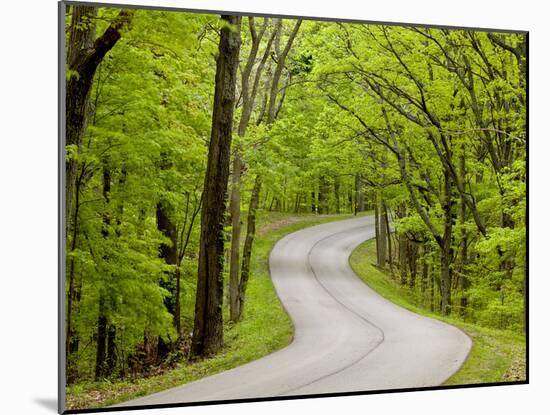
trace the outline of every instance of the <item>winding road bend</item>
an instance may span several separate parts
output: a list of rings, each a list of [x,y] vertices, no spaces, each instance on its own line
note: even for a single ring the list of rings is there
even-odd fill
[[[412,313],[384,299],[361,281],[350,268],[348,259],[354,248],[364,241],[374,237],[374,217],[362,217],[315,226],[287,235],[276,244],[269,258],[271,276],[279,297],[295,326],[294,340],[289,346],[254,362],[175,388],[122,403],[116,406],[131,406],[268,397],[434,386],[440,385],[461,367],[471,348],[471,340],[460,330],[444,323]]]

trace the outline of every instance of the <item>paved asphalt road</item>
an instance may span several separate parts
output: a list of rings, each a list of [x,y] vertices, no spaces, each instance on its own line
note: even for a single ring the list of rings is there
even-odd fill
[[[364,241],[374,237],[374,217],[363,217],[316,226],[290,234],[277,243],[270,256],[270,269],[275,288],[295,327],[294,340],[289,346],[254,362],[178,387],[123,403],[117,406],[129,406],[298,395],[431,386],[440,385],[461,367],[471,348],[471,341],[463,332],[447,324],[412,313],[384,299],[359,280],[349,266],[348,259],[353,249]]]

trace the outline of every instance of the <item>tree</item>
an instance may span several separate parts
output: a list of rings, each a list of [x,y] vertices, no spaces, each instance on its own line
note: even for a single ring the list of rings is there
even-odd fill
[[[255,73],[253,87],[249,94],[248,86],[254,59],[257,53],[261,38],[266,29],[266,20],[259,34],[256,34],[254,23],[249,20],[252,43],[251,50],[247,63],[243,71],[242,83],[242,94],[243,105],[241,119],[239,125],[239,136],[243,139],[252,113],[257,92],[265,66],[273,45],[277,59],[273,74],[265,79],[264,86],[269,88],[265,95],[265,104],[267,108],[261,111],[258,117],[257,125],[263,122],[269,128],[275,121],[284,101],[284,93],[280,93],[280,81],[287,58],[294,42],[301,24],[301,20],[297,21],[289,35],[284,50],[280,51],[280,38],[283,27],[281,19],[277,19],[273,29]],[[250,261],[255,234],[256,211],[258,207],[262,181],[260,174],[256,173],[250,199],[246,233],[243,250],[243,258],[240,271],[240,279],[238,273],[239,269],[240,223],[240,187],[242,163],[241,151],[238,147],[235,152],[233,175],[233,188],[231,206],[233,232],[232,236],[229,292],[230,298],[230,317],[233,321],[237,321],[242,317],[248,280],[250,272]],[[258,147],[262,148],[265,143],[260,143]]]
[[[238,126],[238,135],[241,140],[245,137],[249,122],[253,111],[260,82],[274,39],[278,32],[278,28],[274,29],[265,47],[262,57],[252,78],[253,70],[262,39],[267,29],[269,19],[265,18],[258,34],[253,16],[248,18],[251,41],[250,52],[241,76],[241,95],[242,107],[240,120]],[[244,164],[243,166],[241,143],[237,143],[234,154],[230,208],[232,233],[231,240],[230,269],[229,292],[230,320],[236,321],[241,317],[240,306],[239,287],[240,283],[239,272],[241,221],[241,183]],[[253,78],[252,89],[249,84]]]
[[[73,230],[71,250],[75,251],[77,242],[79,200],[84,170],[78,176],[78,154],[81,147],[87,119],[94,109],[90,107],[89,97],[92,84],[97,68],[106,55],[114,46],[120,38],[122,29],[130,24],[133,12],[126,10],[121,10],[101,36],[96,38],[96,20],[97,8],[89,6],[73,6],[66,55],[67,78],[65,102],[66,114],[65,136],[67,155],[65,178],[66,227],[65,231],[68,236],[72,225]],[[73,313],[80,296],[78,289],[79,284],[75,281],[74,262],[71,260],[67,298],[66,358],[68,362],[69,378],[73,376],[70,372],[72,368],[70,361],[70,354],[78,349],[78,344],[73,323]]]
[[[75,157],[82,144],[82,136],[85,129],[87,116],[93,109],[89,108],[89,95],[93,79],[98,66],[107,54],[120,39],[122,30],[131,22],[133,12],[129,10],[121,10],[118,15],[100,37],[95,38],[96,26],[95,20],[97,9],[91,6],[73,6],[67,51],[67,74],[68,78],[66,86],[66,147],[71,150],[66,166],[66,194],[67,218],[71,218],[73,199],[73,189],[77,168]]]
[[[209,132],[211,96],[214,71],[209,64],[213,47],[205,45],[198,52],[196,35],[212,18],[157,12],[135,12],[131,22],[136,30],[128,31],[98,66],[90,91],[89,102],[93,112],[89,113],[79,152],[73,220],[67,240],[67,280],[69,345],[67,379],[68,383],[95,378],[95,367],[99,366],[98,377],[146,376],[152,368],[166,367],[182,350],[173,350],[174,354],[159,353],[158,345],[167,345],[175,349],[178,332],[188,336],[192,314],[196,257],[198,253],[198,233],[195,219],[200,209],[206,147],[204,138]],[[158,255],[162,247],[170,249],[174,244],[158,230],[157,206],[164,204],[164,216],[176,227],[178,254],[176,264],[169,264]],[[109,24],[120,10],[99,8],[97,12],[98,31]],[[103,195],[105,171],[110,179],[109,202]],[[98,325],[100,314],[106,326],[98,335]],[[104,224],[104,214],[111,218],[109,225]],[[181,86],[193,81],[194,89]],[[100,310],[100,298],[105,299]]]
[[[523,146],[524,123],[522,105],[524,101],[524,38],[511,35],[505,42],[500,34],[485,34],[461,31],[441,31],[430,29],[403,29],[380,26],[362,27],[341,24],[326,31],[341,42],[326,45],[324,72],[317,71],[319,81],[329,100],[347,114],[351,122],[360,124],[367,138],[394,155],[403,189],[408,193],[408,204],[424,224],[440,252],[440,310],[448,315],[454,306],[451,294],[458,278],[466,281],[464,274],[472,269],[463,269],[458,276],[453,275],[455,252],[461,252],[456,242],[464,239],[464,229],[469,228],[469,239],[477,244],[492,238],[494,226],[513,228],[513,223],[507,213],[502,213],[497,224],[487,209],[490,200],[507,210],[511,206],[498,200],[505,192],[501,181],[509,172],[510,156]],[[409,214],[397,222],[401,248],[401,280],[407,279],[406,266],[415,273],[415,240],[406,241],[409,230],[403,226]],[[498,272],[507,280],[512,280],[513,267],[510,257],[496,246],[495,251],[501,258]],[[469,212],[461,214],[461,227],[454,226],[458,215],[457,201]],[[469,142],[468,161],[462,162],[460,147]],[[513,121],[508,110],[513,108],[517,115]],[[472,181],[470,171],[477,171],[476,182]],[[487,171],[486,161],[490,161],[493,171]],[[483,180],[483,173],[491,176],[493,180]],[[385,251],[379,240],[379,254]],[[469,226],[472,222],[478,234]]]
[[[222,20],[228,24],[221,31],[217,61],[212,127],[204,186],[204,202],[201,215],[201,234],[194,325],[191,352],[192,357],[207,356],[215,353],[223,346],[223,320],[222,313],[223,291],[224,231],[223,227],[226,204],[226,198],[229,170],[229,162],[233,123],[233,114],[235,103],[235,90],[239,55],[241,43],[240,28],[241,18],[236,16],[222,16]]]

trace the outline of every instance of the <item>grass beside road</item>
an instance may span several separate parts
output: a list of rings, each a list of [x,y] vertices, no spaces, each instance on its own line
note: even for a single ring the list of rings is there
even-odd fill
[[[355,249],[350,258],[351,267],[360,278],[374,290],[385,298],[402,307],[419,314],[444,321],[461,329],[471,337],[473,344],[469,356],[461,369],[448,379],[445,385],[458,385],[491,383],[526,380],[525,342],[525,336],[513,332],[483,327],[467,323],[453,317],[443,317],[418,306],[412,293],[407,287],[402,287],[387,274],[372,264],[376,263],[376,248],[374,240],[369,240]]]
[[[288,345],[292,341],[293,331],[292,324],[279,301],[271,281],[268,270],[268,256],[277,241],[288,234],[301,229],[319,224],[353,217],[349,215],[326,215],[266,213],[259,212],[257,238],[253,248],[252,266],[252,274],[249,282],[243,320],[236,324],[225,323],[224,331],[225,345],[222,351],[214,357],[193,363],[181,362],[175,369],[156,376],[135,380],[91,382],[72,385],[67,388],[66,409],[95,408],[107,406],[174,387],[239,366],[262,357]]]

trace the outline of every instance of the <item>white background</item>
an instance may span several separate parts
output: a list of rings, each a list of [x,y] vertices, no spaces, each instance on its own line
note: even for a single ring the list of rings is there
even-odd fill
[[[57,376],[57,134],[57,5],[55,0],[3,0],[0,45],[0,185],[0,334],[0,412],[8,414],[51,414],[55,411]],[[389,21],[530,30],[530,193],[531,385],[364,396],[143,411],[137,413],[234,415],[296,413],[381,413],[434,414],[495,413],[500,414],[547,413],[548,403],[544,398],[549,392],[548,369],[550,348],[548,330],[550,278],[545,267],[547,253],[545,241],[548,225],[546,211],[549,139],[546,127],[550,114],[548,103],[550,71],[548,10],[544,8],[545,1],[473,0],[436,1],[418,0],[355,1],[351,0],[224,0],[135,0],[128,3],[152,5]]]

